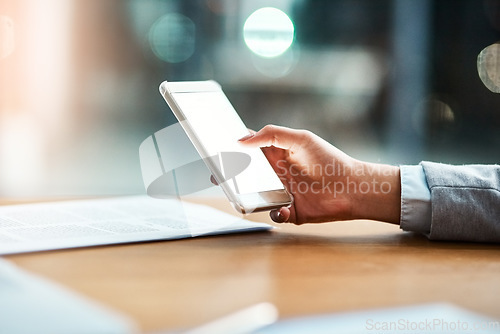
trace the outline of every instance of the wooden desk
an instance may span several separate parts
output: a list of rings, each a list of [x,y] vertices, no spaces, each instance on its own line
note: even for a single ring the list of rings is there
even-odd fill
[[[445,301],[492,316],[496,319],[500,319],[500,245],[439,242],[431,242],[419,235],[401,232],[398,226],[368,221],[355,221],[305,226],[281,225],[276,231],[197,238],[186,240],[143,243],[16,255],[5,257],[24,268],[49,278],[126,314],[135,319],[143,330],[154,330],[195,326],[256,302],[268,301],[276,304],[282,318],[312,314]],[[268,221],[267,214],[257,214],[255,220]]]

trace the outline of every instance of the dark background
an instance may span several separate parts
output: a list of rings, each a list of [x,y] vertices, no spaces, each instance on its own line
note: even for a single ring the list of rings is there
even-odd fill
[[[299,0],[293,1],[161,0],[43,0],[36,10],[28,0],[0,1],[0,14],[10,17],[15,24],[16,46],[12,54],[0,60],[0,195],[13,196],[141,193],[143,189],[137,149],[143,139],[175,121],[157,90],[162,80],[218,80],[249,128],[257,129],[269,123],[309,129],[355,157],[372,161],[399,164],[431,160],[449,163],[498,163],[500,159],[500,96],[487,90],[478,76],[477,57],[482,50],[500,39],[500,2],[491,0]],[[256,9],[268,6],[280,8],[290,16],[295,25],[295,40],[290,50],[276,59],[264,59],[252,53],[243,42],[243,26],[246,19]],[[155,22],[171,13],[181,14],[194,24],[194,51],[186,61],[171,63],[161,59],[153,52],[150,37]],[[176,29],[167,33],[181,47],[188,41]]]

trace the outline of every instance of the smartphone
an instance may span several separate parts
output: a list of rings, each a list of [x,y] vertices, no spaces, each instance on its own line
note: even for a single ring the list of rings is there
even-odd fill
[[[214,81],[199,81],[169,82],[165,81],[160,86],[160,92],[210,171],[235,209],[244,214],[253,212],[269,210],[290,205],[292,201],[292,197],[286,189],[260,148],[247,148],[237,141],[250,133],[218,83]]]

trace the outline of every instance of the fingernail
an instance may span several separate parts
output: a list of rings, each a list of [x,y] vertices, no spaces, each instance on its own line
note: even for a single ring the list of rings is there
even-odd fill
[[[282,222],[281,221],[279,211],[271,211],[270,214],[271,219],[275,222],[278,223]]]
[[[283,216],[281,212],[281,210],[278,210],[276,214],[276,218],[275,222],[279,223],[283,223],[285,221]]]
[[[244,141],[249,139],[253,137],[255,135],[252,133],[249,134],[239,139],[238,141]]]

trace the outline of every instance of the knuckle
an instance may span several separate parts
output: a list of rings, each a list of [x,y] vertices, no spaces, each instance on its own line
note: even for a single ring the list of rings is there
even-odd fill
[[[268,124],[261,130],[263,135],[265,139],[266,138],[271,146],[275,146],[279,142],[278,133],[278,128],[276,125]]]
[[[276,126],[272,124],[267,124],[269,125],[264,126],[262,130],[266,132],[271,132],[271,133],[276,131]]]
[[[314,134],[310,131],[309,130],[305,130],[301,129],[303,130],[298,130],[299,134],[304,138],[312,138]]]
[[[299,131],[298,136],[301,142],[306,144],[314,142],[315,138],[315,134],[312,132],[308,130],[297,130]]]

